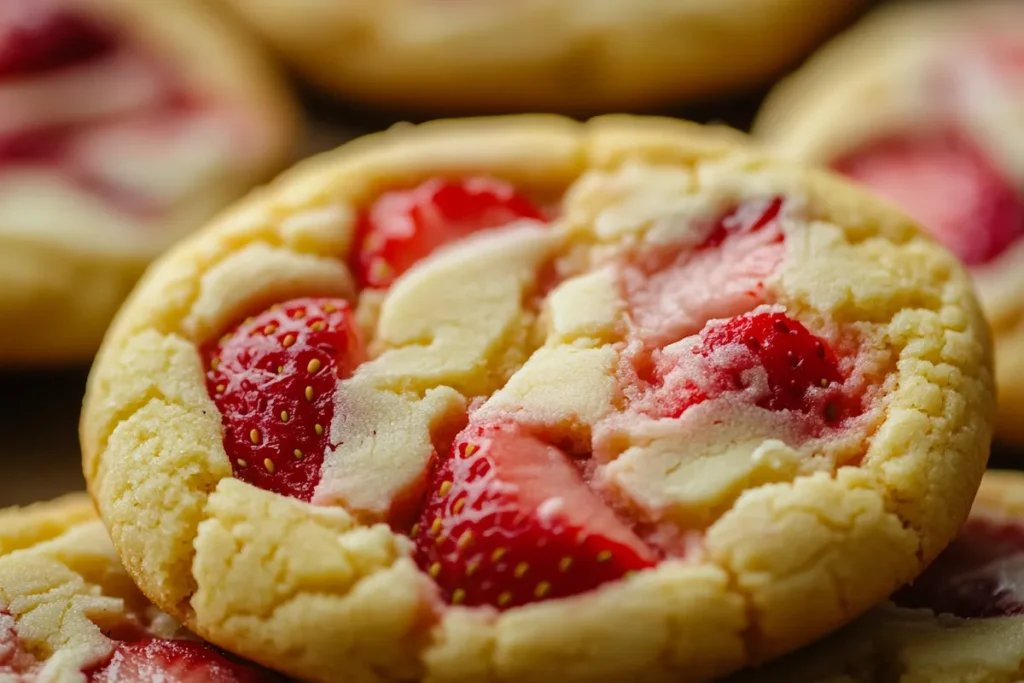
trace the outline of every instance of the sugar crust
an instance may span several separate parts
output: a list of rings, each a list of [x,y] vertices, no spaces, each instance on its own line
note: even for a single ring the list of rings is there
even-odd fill
[[[300,127],[296,106],[281,74],[260,44],[220,9],[194,0],[142,4],[131,0],[70,0],[92,12],[124,26],[129,38],[171,64],[192,92],[237,109],[259,126],[260,138],[244,168],[220,167],[204,187],[170,209],[166,217],[146,226],[118,214],[87,194],[32,181],[22,193],[56,192],[33,206],[29,198],[23,212],[60,216],[30,230],[0,224],[0,365],[69,363],[85,360],[95,352],[114,313],[149,263],[167,245],[282,167],[289,160]]]
[[[431,3],[390,0],[374,4],[350,0],[325,4],[316,0],[298,0],[285,5],[275,0],[230,0],[229,4],[305,75],[326,89],[386,106],[445,112],[500,113],[527,111],[618,111],[714,97],[757,85],[795,62],[866,3],[861,0],[777,0],[769,4],[753,0],[733,0],[726,5],[706,0],[530,0],[514,3],[447,6]]]
[[[872,683],[880,679],[903,683],[1012,683],[1019,680],[1024,660],[1024,617],[1016,616],[974,619],[963,619],[948,615],[937,615],[929,610],[904,609],[889,604],[875,609],[849,626],[804,650],[776,662],[763,669],[750,671],[729,680],[734,683]],[[985,473],[971,515],[1019,521],[1024,514],[1024,474],[1011,471],[991,470]]]
[[[207,228],[177,246],[151,269],[118,316],[93,368],[81,424],[85,475],[125,567],[150,599],[204,637],[263,664],[312,681],[382,681],[419,676],[426,681],[545,681],[556,672],[566,681],[707,679],[783,654],[856,617],[913,576],[948,544],[968,512],[987,458],[993,406],[989,334],[964,271],[899,213],[837,178],[752,155],[736,132],[665,120],[606,116],[581,125],[555,116],[522,116],[401,126],[305,162],[240,203]],[[207,394],[197,345],[242,313],[294,296],[352,296],[351,276],[338,256],[350,247],[355,208],[385,188],[431,176],[483,172],[504,178],[531,192],[557,195],[586,175],[598,185],[620,177],[632,168],[653,183],[682,168],[696,196],[799,195],[816,221],[787,235],[788,263],[773,285],[793,312],[863,325],[893,350],[892,374],[862,464],[780,481],[752,479],[706,528],[703,552],[569,600],[541,603],[504,613],[439,606],[430,580],[410,559],[410,543],[364,512],[309,505],[259,490],[231,478],[217,410]],[[569,243],[617,243],[625,237],[601,237],[617,223],[597,217],[658,210],[657,202],[614,214],[615,192],[579,192],[554,230]],[[375,389],[407,397],[421,396],[432,380],[407,362],[404,387],[384,371]],[[490,395],[527,359],[502,352],[507,368],[483,379],[456,373]],[[563,330],[584,329],[591,350],[602,347],[601,326],[564,318]],[[571,347],[559,339],[548,352]],[[505,350],[525,347],[505,338]]]
[[[938,60],[950,57],[951,46],[986,24],[1012,36],[1024,33],[1024,9],[1012,1],[986,0],[967,4],[945,1],[929,3],[904,2],[880,8],[817,52],[803,67],[776,86],[767,98],[752,127],[755,138],[774,154],[813,163],[828,163],[876,135],[935,120],[935,112],[919,94],[921,85]],[[1024,309],[1018,293],[1024,289],[1024,243],[1017,243],[988,266],[974,270],[975,284],[993,332],[996,355],[996,381],[998,394],[997,437],[1017,443],[1024,441],[1024,428],[1018,416],[1024,411]],[[964,118],[960,121],[1018,187],[1024,189],[1024,125],[1024,89],[991,115],[999,118]]]

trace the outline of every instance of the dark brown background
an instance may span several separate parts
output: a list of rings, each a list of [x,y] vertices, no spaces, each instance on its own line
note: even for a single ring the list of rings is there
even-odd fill
[[[77,423],[88,367],[80,367],[38,372],[0,373],[0,394],[4,395],[0,412],[0,500],[0,506],[26,503],[80,488],[84,485],[80,471],[77,432]],[[386,113],[369,111],[319,96],[297,85],[310,113],[311,133],[306,147],[307,153],[329,149],[357,135],[383,129],[398,121],[420,121],[427,117],[413,113]],[[719,122],[747,130],[766,89],[742,94],[729,100],[667,111],[636,113],[658,113],[704,122]],[[1010,453],[1000,452],[993,464],[1012,465],[1015,458]]]

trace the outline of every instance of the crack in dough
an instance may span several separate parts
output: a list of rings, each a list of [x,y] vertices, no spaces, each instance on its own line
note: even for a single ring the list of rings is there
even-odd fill
[[[782,653],[846,621],[904,581],[949,541],[964,515],[984,465],[992,404],[989,342],[965,274],[902,216],[840,181],[754,157],[717,131],[684,124],[613,117],[580,127],[558,118],[527,118],[435,124],[391,131],[300,166],[167,256],[146,278],[115,324],[90,381],[81,430],[90,486],[127,566],[153,598],[205,637],[311,681],[374,681],[420,677],[428,681],[546,681],[555,673],[579,682],[610,676],[667,682],[683,673],[702,681]],[[378,524],[395,493],[415,490],[429,460],[465,409],[522,414],[585,445],[593,425],[623,408],[622,387],[608,378],[626,331],[618,323],[625,311],[608,268],[619,246],[683,237],[682,216],[714,216],[722,206],[779,195],[797,197],[803,222],[785,217],[786,257],[774,286],[785,309],[822,327],[848,325],[866,345],[862,384],[869,387],[871,373],[894,373],[877,391],[878,415],[863,428],[868,450],[860,464],[817,473],[790,468],[792,453],[763,441],[780,435],[756,433],[749,452],[764,452],[755,470],[691,494],[689,516],[714,500],[720,506],[691,554],[587,594],[499,613],[443,606],[432,581],[410,560],[410,541]],[[560,219],[543,228],[524,226],[444,251],[400,280],[369,319],[381,352],[341,385],[361,406],[380,405],[403,434],[374,438],[372,419],[350,412],[364,438],[354,440],[343,410],[337,409],[322,494],[353,509],[311,506],[255,489],[231,478],[217,411],[207,395],[193,336],[230,320],[261,285],[250,281],[260,253],[290,264],[342,259],[351,241],[351,212],[380,190],[431,176],[488,172],[551,196],[571,186]],[[371,458],[393,464],[395,479],[353,487],[344,469]],[[537,270],[554,259],[563,278],[536,313],[529,304],[538,289]],[[634,202],[639,221],[625,211],[602,223],[601,212],[623,196]],[[348,273],[341,267],[324,272],[322,282],[343,291]],[[602,181],[635,189],[602,194]],[[681,476],[686,464],[668,462],[662,471]],[[216,291],[240,290],[220,308]],[[660,183],[667,166],[684,169]],[[848,264],[869,266],[864,278]],[[303,220],[326,206],[343,207]],[[405,450],[397,461],[380,456]]]

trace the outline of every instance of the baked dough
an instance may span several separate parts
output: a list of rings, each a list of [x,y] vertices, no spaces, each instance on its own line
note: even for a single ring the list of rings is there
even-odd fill
[[[669,120],[609,116],[580,124],[551,115],[435,122],[378,133],[301,164],[169,252],[148,272],[115,321],[90,377],[81,425],[86,480],[128,571],[150,599],[211,642],[291,675],[311,681],[703,681],[788,652],[853,619],[915,576],[951,540],[968,512],[988,457],[993,403],[988,332],[964,270],[895,209],[835,177],[753,155],[738,132]],[[452,481],[430,482],[432,464],[467,456],[474,425],[496,423],[534,431],[533,452],[571,479],[556,448],[575,453],[590,482],[525,512],[552,520],[591,504],[593,524],[640,524],[621,531],[647,568],[573,597],[541,599],[560,587],[527,584],[536,600],[518,607],[459,606],[458,590],[443,593],[422,561],[441,519],[410,530],[394,517],[403,499],[441,505]],[[365,211],[382,192],[482,174],[505,181],[548,211],[548,222],[518,221],[434,251],[383,289],[358,289],[350,267]],[[830,367],[838,376],[795,405],[767,368],[714,387],[671,416],[694,347],[748,324],[785,318],[820,345],[809,367]],[[275,407],[272,387],[254,394],[271,420],[240,432],[217,408],[247,380],[225,368],[257,357],[224,355],[237,344],[261,344],[286,362],[258,371],[287,384],[311,377],[293,412]],[[323,365],[346,356],[353,342],[332,336],[330,355],[280,356],[307,343],[294,337],[339,321],[348,300],[365,331],[368,359],[345,369],[326,404]],[[324,458],[313,488],[286,497],[293,442],[275,447],[278,437],[327,444],[319,454],[296,448],[295,463]],[[647,357],[668,365],[659,382],[642,376]],[[334,414],[311,428],[309,404]],[[746,356],[726,343],[722,364]],[[516,577],[534,582],[536,574],[516,565]]]
[[[1024,304],[1019,293],[1024,289],[1024,208],[1024,62],[1018,57],[1024,50],[1024,7],[1018,2],[983,1],[979,2],[899,3],[879,10],[824,48],[770,94],[754,125],[754,135],[776,155],[832,166],[890,136],[910,139],[952,129],[976,148],[979,163],[1004,181],[1009,198],[987,198],[982,213],[998,211],[996,205],[1011,202],[1012,221],[1002,247],[990,248],[991,258],[970,268],[994,335],[998,401],[997,437],[1017,443],[1024,442]],[[955,181],[932,178],[941,185],[919,199],[894,197],[928,218],[966,203]],[[948,237],[952,246],[968,258],[986,245],[989,236],[978,232],[984,228],[961,220],[962,230]],[[916,174],[941,174],[943,169],[921,164],[888,181],[898,186]],[[875,187],[887,194],[887,186],[881,179]]]
[[[132,0],[34,0],[10,5],[0,16],[0,31],[4,35],[0,58],[0,347],[0,367],[78,362],[91,358],[117,308],[153,257],[260,180],[279,170],[292,152],[298,122],[295,104],[271,61],[235,22],[196,0],[151,3]]]
[[[514,111],[612,111],[709,98],[756,86],[796,61],[864,4],[863,0],[775,0],[519,0],[510,3],[485,0],[457,3],[397,0],[369,3],[359,0],[225,0],[302,73],[327,90],[372,103],[440,112],[508,113]]]
[[[95,515],[91,501],[85,494],[73,494],[51,502],[0,510],[0,678],[13,683],[47,681],[58,683],[102,683],[167,680],[201,680],[225,683],[280,683],[280,677],[228,658],[198,641],[167,615],[148,603],[121,567],[103,527]]]
[[[884,680],[899,683],[1012,683],[1019,680],[1024,660],[1024,620],[1020,589],[1020,569],[1024,543],[1020,525],[1024,515],[1024,473],[992,470],[985,475],[969,521],[958,539],[918,583],[939,583],[942,575],[957,576],[950,571],[967,560],[970,567],[955,584],[964,596],[977,598],[974,608],[991,615],[940,613],[915,600],[913,608],[890,604],[878,608],[840,632],[770,666],[736,677],[735,683],[873,683]],[[985,553],[988,545],[1003,544],[1002,550],[993,550],[991,559],[971,561],[965,552],[976,536],[977,553]]]

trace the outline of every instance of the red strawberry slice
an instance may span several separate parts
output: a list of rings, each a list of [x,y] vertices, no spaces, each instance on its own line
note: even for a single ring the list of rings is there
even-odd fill
[[[199,642],[180,640],[152,639],[118,644],[109,660],[100,666],[85,673],[89,683],[274,683],[285,681],[282,677],[248,664],[232,661],[211,647]]]
[[[462,180],[430,179],[412,189],[387,192],[380,196],[361,218],[359,228],[360,246],[354,257],[352,266],[360,287],[385,288],[417,262],[441,247],[480,231],[501,227],[520,219],[544,220],[541,211],[528,200],[517,193],[510,184],[492,178],[476,177]]]
[[[985,32],[977,36],[975,40],[970,42],[969,49],[987,62],[998,74],[1013,78],[1018,78],[1024,74],[1024,40],[1021,40],[1019,31],[1006,31],[1001,33],[991,32]]]
[[[948,613],[965,618],[1008,616],[1024,614],[1024,529],[1018,524],[973,517],[965,524],[957,538],[929,568],[910,586],[898,592],[893,598],[895,603],[905,607],[930,609],[938,613]]]
[[[919,135],[908,135],[880,140],[838,161],[835,165],[836,169],[896,202],[969,266],[990,262],[1024,234],[1024,197],[975,144],[959,131],[948,129]]]
[[[113,32],[108,28],[70,9],[46,0],[33,0],[26,2],[9,2],[0,12],[0,78],[41,72],[88,60],[112,50],[116,44]]]
[[[545,599],[575,595],[620,578],[628,572],[650,567],[657,561],[651,550],[586,486],[578,470],[561,450],[534,437],[513,423],[470,426],[456,439],[447,457],[433,474],[425,508],[412,534],[419,566],[433,577],[450,603],[473,606],[486,605],[505,609]]]
[[[756,404],[769,410],[789,410],[818,415],[828,424],[836,424],[849,413],[849,407],[837,392],[843,380],[835,354],[826,342],[813,334],[799,322],[782,313],[759,313],[739,316],[705,328],[700,342],[692,351],[705,359],[700,365],[707,373],[702,377],[674,373],[676,362],[671,358],[658,372],[663,383],[658,399],[663,416],[678,417],[689,407],[731,391],[746,390],[753,383],[767,381]]]
[[[720,246],[725,239],[732,235],[738,235],[756,232],[769,225],[778,218],[784,200],[780,197],[776,197],[770,200],[762,202],[748,202],[741,205],[722,219],[715,227],[702,246],[706,248]],[[780,231],[777,239],[781,242],[785,238]]]
[[[7,680],[6,676],[10,676],[15,682],[23,680],[20,676],[26,676],[39,669],[39,663],[33,655],[26,650],[16,631],[14,618],[8,613],[0,611],[0,680]]]
[[[347,378],[366,357],[364,345],[350,306],[342,299],[298,299],[274,307],[245,322],[219,340],[203,347],[208,391],[222,414],[225,446],[236,477],[263,489],[308,501],[318,481],[334,410],[334,396],[337,380]]]

